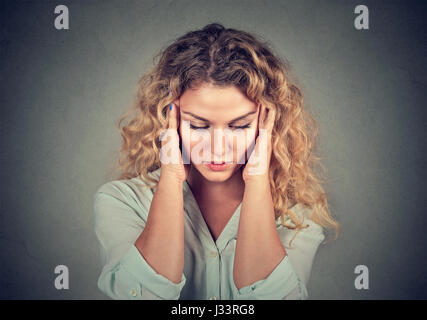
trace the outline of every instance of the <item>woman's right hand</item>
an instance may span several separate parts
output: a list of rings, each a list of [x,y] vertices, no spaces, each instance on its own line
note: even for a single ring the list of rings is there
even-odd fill
[[[171,103],[173,109],[168,108],[167,111],[168,130],[167,135],[168,137],[162,140],[161,147],[164,152],[170,152],[174,160],[173,154],[178,155],[177,160],[179,161],[173,161],[170,163],[163,163],[162,158],[160,156],[161,167],[161,171],[160,178],[172,179],[182,183],[187,179],[191,164],[185,164],[184,165],[180,148],[180,137],[178,132],[180,119],[179,114],[179,107],[175,103]],[[165,148],[166,143],[167,147]]]

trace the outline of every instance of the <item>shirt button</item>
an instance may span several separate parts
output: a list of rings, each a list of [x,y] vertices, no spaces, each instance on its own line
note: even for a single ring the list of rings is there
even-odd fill
[[[137,295],[137,291],[135,289],[131,289],[133,290],[130,290],[130,294],[134,297],[138,296]]]
[[[213,296],[209,299],[212,300],[216,300],[218,298],[215,296]]]
[[[214,258],[218,256],[216,255],[218,255],[216,251],[211,251],[210,254],[210,256]]]

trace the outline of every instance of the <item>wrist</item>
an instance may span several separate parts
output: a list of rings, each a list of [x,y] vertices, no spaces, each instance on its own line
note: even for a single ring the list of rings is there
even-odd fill
[[[251,186],[255,186],[259,187],[264,186],[269,186],[270,184],[269,178],[267,174],[262,174],[264,175],[251,175],[247,176],[244,180],[245,184],[246,187]]]
[[[179,177],[178,175],[173,172],[168,172],[164,171],[160,173],[159,184],[161,184],[167,186],[171,186],[176,185],[181,187],[183,182],[184,182],[183,178]]]

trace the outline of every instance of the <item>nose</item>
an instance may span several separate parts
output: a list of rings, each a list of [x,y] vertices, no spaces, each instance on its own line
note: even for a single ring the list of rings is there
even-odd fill
[[[223,129],[215,129],[213,134],[211,137],[211,146],[212,146],[211,150],[213,153],[211,156],[211,162],[219,163],[228,162],[233,162],[233,151],[232,144],[234,139],[231,140],[231,143],[226,137]],[[229,142],[228,146],[226,143],[227,139]]]

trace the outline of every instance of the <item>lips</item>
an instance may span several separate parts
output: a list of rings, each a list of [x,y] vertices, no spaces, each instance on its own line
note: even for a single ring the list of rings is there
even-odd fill
[[[230,165],[228,163],[224,162],[216,164],[211,162],[207,162],[209,163],[205,163],[205,166],[209,168],[212,171],[223,171],[229,168]]]
[[[221,165],[222,164],[231,164],[234,162],[232,161],[226,161],[228,162],[224,161],[219,162],[211,161],[212,162],[206,161],[201,162],[204,164],[205,164]]]

